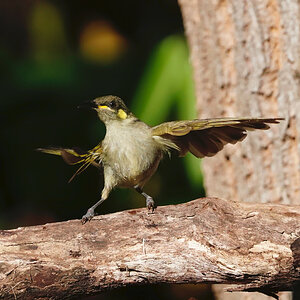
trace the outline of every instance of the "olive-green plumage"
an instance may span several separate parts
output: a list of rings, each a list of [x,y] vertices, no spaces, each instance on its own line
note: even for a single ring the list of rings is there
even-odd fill
[[[115,96],[103,96],[90,102],[90,106],[97,112],[99,118],[106,124],[106,135],[101,143],[89,151],[83,151],[78,148],[40,148],[39,151],[60,156],[69,164],[82,164],[70,180],[91,165],[102,168],[104,173],[104,186],[100,200],[88,210],[82,218],[83,224],[94,216],[94,209],[106,199],[113,187],[129,187],[134,188],[145,197],[148,209],[154,210],[155,206],[153,199],[142,190],[145,184],[155,172],[164,154],[173,150],[183,157],[188,151],[197,157],[213,156],[229,143],[233,144],[244,139],[249,131],[257,129],[267,130],[270,124],[277,124],[283,118],[258,118],[254,119],[248,118],[223,118],[166,122],[154,127],[149,126],[135,117],[128,109],[120,98]]]

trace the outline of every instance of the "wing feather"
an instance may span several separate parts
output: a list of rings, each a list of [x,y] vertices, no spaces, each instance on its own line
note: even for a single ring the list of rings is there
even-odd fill
[[[101,162],[101,144],[88,151],[84,151],[77,147],[71,148],[54,147],[44,148],[39,148],[36,150],[44,153],[56,155],[61,156],[66,163],[70,165],[81,164],[81,165],[73,175],[70,179],[69,182],[73,180],[75,176],[76,176],[83,172],[88,166],[92,165],[98,168],[102,169]]]
[[[167,140],[171,140],[179,149],[179,155],[184,156],[189,151],[197,157],[212,156],[219,152],[228,143],[234,144],[244,139],[247,135],[247,131],[257,130],[266,130],[270,128],[269,124],[277,124],[283,118],[266,118],[262,119],[238,118],[219,118],[215,119],[210,119],[183,121],[166,122],[152,128],[152,136],[160,136]]]

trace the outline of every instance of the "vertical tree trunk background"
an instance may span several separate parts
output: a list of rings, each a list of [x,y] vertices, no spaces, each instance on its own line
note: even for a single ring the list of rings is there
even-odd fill
[[[244,142],[234,146],[228,146],[213,158],[204,159],[202,163],[207,195],[228,199],[253,202],[272,202],[286,204],[300,204],[300,101],[299,88],[300,70],[299,66],[300,54],[300,25],[299,0],[179,0],[182,12],[186,34],[189,45],[196,89],[198,115],[202,118],[226,116],[275,117],[284,117],[285,121],[266,132],[250,133]],[[223,293],[216,287],[218,299],[241,299],[241,295]],[[243,299],[259,299],[257,294],[245,294]],[[285,293],[280,299],[289,299],[291,294]],[[265,300],[266,296],[258,296]]]

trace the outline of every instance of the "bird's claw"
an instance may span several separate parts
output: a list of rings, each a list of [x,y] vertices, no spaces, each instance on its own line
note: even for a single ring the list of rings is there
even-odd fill
[[[149,211],[151,211],[153,213],[156,207],[154,200],[153,201],[152,197],[147,197],[146,201],[146,205]]]
[[[92,208],[88,209],[87,213],[83,216],[81,220],[82,224],[84,224],[89,221],[94,217],[95,213],[94,214],[94,209],[90,209]]]

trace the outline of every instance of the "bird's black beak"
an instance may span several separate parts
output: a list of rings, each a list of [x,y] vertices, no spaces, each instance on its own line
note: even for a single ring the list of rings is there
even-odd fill
[[[93,110],[99,107],[97,105],[94,101],[93,99],[92,101],[88,101],[81,104],[76,107],[79,109],[86,109]]]

